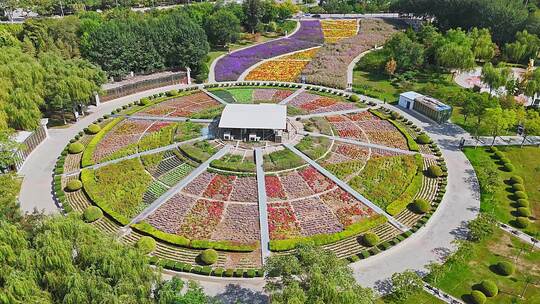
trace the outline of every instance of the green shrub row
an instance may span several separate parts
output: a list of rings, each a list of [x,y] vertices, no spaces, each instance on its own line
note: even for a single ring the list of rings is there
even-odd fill
[[[116,118],[110,122],[95,135],[88,144],[84,150],[81,162],[81,167],[85,167],[90,166],[95,164],[92,157],[96,148],[99,143],[110,130],[125,118],[118,117],[120,118]]]
[[[215,168],[217,169],[229,171],[244,172],[255,172],[256,168],[256,167],[255,163],[247,161],[230,161],[219,159],[218,159],[211,161],[210,166]]]
[[[192,265],[187,263],[179,262],[167,259],[161,259],[155,256],[150,258],[150,263],[168,269],[175,271],[182,272],[186,272],[209,276],[210,275],[220,277],[239,277],[246,278],[263,277],[264,273],[264,269],[227,269],[219,267],[213,268],[210,266],[206,266]]]
[[[369,257],[375,255],[396,245],[407,238],[412,235],[412,232],[407,231],[389,240],[384,242],[375,247],[365,250],[355,255],[348,257],[347,260],[352,263]],[[378,239],[375,244],[379,242]],[[364,242],[363,238],[362,242]],[[367,245],[365,244],[363,243],[363,245]]]
[[[387,221],[387,218],[381,215],[376,215],[353,224],[349,226],[340,232],[331,234],[321,234],[308,237],[297,238],[282,240],[270,240],[270,250],[275,251],[284,251],[291,250],[302,244],[312,244],[319,246],[330,244],[352,236],[356,235],[383,224]]]

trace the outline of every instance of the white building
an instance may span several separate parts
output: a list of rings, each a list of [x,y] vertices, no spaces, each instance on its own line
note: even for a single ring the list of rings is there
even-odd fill
[[[413,110],[419,113],[424,115],[438,123],[443,123],[447,121],[451,116],[452,112],[452,107],[447,105],[432,97],[426,96],[412,91],[411,91],[400,94],[398,105],[402,107],[408,109]]]
[[[251,141],[270,140],[281,142],[283,134],[287,129],[287,110],[285,105],[269,104],[228,104],[223,111],[219,123],[219,133],[221,138],[225,140],[234,140]]]

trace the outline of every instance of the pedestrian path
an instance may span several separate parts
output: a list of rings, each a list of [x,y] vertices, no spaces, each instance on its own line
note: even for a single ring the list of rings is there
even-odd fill
[[[529,244],[533,247],[539,247],[540,249],[540,241],[537,239],[527,234],[522,232],[519,230],[498,221],[497,225],[503,230],[508,233],[509,233],[523,241]]]
[[[348,114],[357,113],[368,111],[369,108],[360,108],[356,109],[347,110],[335,111],[318,113],[303,115],[292,116],[291,118],[296,119],[298,118],[303,119],[307,119],[315,117],[324,117],[332,115],[344,115]]]
[[[113,117],[124,117],[128,119],[135,120],[146,120],[161,121],[182,122],[188,121],[198,123],[212,123],[214,119],[194,119],[186,117],[178,117],[156,116],[152,116],[130,115],[113,115]]]
[[[324,168],[290,144],[284,144],[284,146],[299,156],[305,161],[309,164],[317,169],[318,171],[331,180],[344,190],[366,205],[372,209],[377,213],[385,216],[392,225],[403,232],[408,230],[409,228],[399,222],[379,207],[366,198],[340,179]]]
[[[69,176],[77,174],[83,169],[96,169],[112,164],[118,163],[127,160],[137,158],[143,156],[162,152],[176,148],[181,145],[195,142],[203,140],[208,139],[207,135],[202,136],[185,141],[179,142],[153,149],[142,152],[140,152],[126,156],[116,159],[93,165],[82,168],[76,171],[69,172],[62,175]]]
[[[202,86],[200,88],[201,92],[202,91],[212,98],[218,101],[219,102],[224,105],[227,105],[228,103],[216,95],[212,93],[207,90]]]
[[[167,201],[202,173],[206,171],[212,161],[220,158],[224,155],[230,150],[231,146],[230,145],[226,145],[206,161],[196,168],[176,185],[172,187],[166,192],[157,199],[132,220],[127,226],[137,223],[145,219],[149,215],[159,208],[161,205]]]
[[[262,256],[262,265],[264,265],[266,258],[270,256],[269,243],[270,242],[268,221],[267,204],[267,200],[265,180],[265,175],[263,165],[264,162],[261,148],[255,148],[256,174],[257,178],[258,196],[259,216],[260,232],[261,250]]]
[[[448,294],[441,290],[426,283],[424,283],[424,291],[445,302],[451,304],[465,304],[464,302],[459,299],[452,296],[452,295]]]
[[[493,146],[491,145],[500,146],[515,146],[524,145],[528,146],[535,145],[540,145],[540,136],[529,136],[525,139],[521,136],[497,136],[493,142],[493,137],[483,136],[476,138],[470,136],[465,139],[465,146]]]
[[[293,99],[297,96],[305,91],[305,87],[303,85],[303,87],[298,90],[297,90],[292,94],[284,99],[281,102],[277,103],[281,105],[285,105],[287,104]]]

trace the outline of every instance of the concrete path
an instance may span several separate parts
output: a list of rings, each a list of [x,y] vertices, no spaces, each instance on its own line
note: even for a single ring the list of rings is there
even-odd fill
[[[456,298],[449,294],[445,293],[445,292],[426,283],[424,283],[424,291],[445,302],[451,304],[465,304],[464,302],[459,299]]]
[[[347,85],[352,85],[354,76],[353,77],[355,67],[358,62],[363,57],[367,54],[373,51],[382,49],[383,47],[381,46],[376,48],[375,48],[365,51],[361,53],[356,57],[349,64],[347,68]]]
[[[145,97],[175,89],[178,90],[186,87],[186,85],[173,85],[150,90],[127,96],[103,103],[98,107],[89,107],[90,114],[82,118],[76,123],[64,128],[53,128],[49,130],[49,137],[34,150],[25,161],[18,174],[24,178],[22,184],[19,200],[23,212],[31,212],[35,209],[43,211],[47,214],[52,214],[60,212],[57,205],[56,205],[52,195],[53,171],[57,158],[64,148],[75,135],[97,119],[111,112],[117,108]]]
[[[196,123],[212,123],[214,119],[194,119],[186,117],[178,117],[156,116],[150,116],[130,115],[113,115],[113,117],[120,117],[118,116],[124,117],[128,119],[135,120],[145,120],[162,121],[179,122],[183,122],[188,121]]]
[[[96,169],[112,164],[121,162],[127,160],[137,158],[141,156],[153,154],[157,153],[162,152],[176,148],[184,144],[187,144],[207,139],[209,136],[201,136],[196,138],[185,141],[179,142],[153,149],[133,154],[116,159],[97,164],[85,167],[79,170],[66,173],[62,174],[68,176],[72,175],[77,174],[83,169]]]
[[[529,244],[533,247],[539,247],[540,249],[540,241],[537,239],[512,227],[500,222],[497,223],[499,227],[500,228],[506,232],[509,233],[523,241]]]
[[[206,161],[196,168],[176,185],[172,187],[158,198],[138,215],[134,218],[131,221],[127,226],[137,223],[145,219],[149,215],[159,208],[163,204],[181,190],[192,181],[201,174],[206,171],[210,164],[213,160],[218,159],[225,155],[231,148],[230,144],[225,146],[212,156]]]
[[[412,151],[408,150],[404,150],[376,144],[366,142],[350,139],[318,133],[302,131],[298,133],[301,134],[308,135],[318,137],[325,137],[334,140],[355,145],[371,148],[388,151],[403,154],[411,155],[418,154],[419,152]],[[429,154],[424,154],[420,153],[424,157],[429,158],[434,158],[434,156]]]
[[[255,148],[256,175],[257,177],[258,202],[259,212],[260,236],[261,245],[262,261],[262,265],[265,265],[266,258],[270,256],[269,241],[270,241],[269,232],[268,220],[267,205],[267,199],[265,181],[265,175],[263,166],[264,162],[261,148]]]
[[[210,92],[201,86],[200,89],[202,91],[207,94],[207,95],[211,97],[219,102],[224,105],[227,105],[228,103],[216,95]]]
[[[398,229],[402,231],[406,231],[410,228],[399,222],[394,218],[379,207],[366,198],[340,179],[324,168],[290,144],[284,144],[284,146],[299,156],[305,161],[312,166],[316,168],[319,172],[325,176],[330,179],[344,190],[351,194],[357,199],[372,209],[377,213],[382,215],[386,217],[390,223]]]
[[[357,109],[346,110],[336,111],[325,112],[319,113],[310,114],[293,116],[290,117],[294,119],[298,118],[303,119],[307,119],[315,117],[324,117],[334,115],[344,115],[348,114],[364,112],[368,110],[370,108],[359,108]]]
[[[500,136],[496,137],[494,144],[493,141],[493,137],[483,136],[477,138],[473,138],[470,134],[468,137],[463,137],[466,139],[465,146],[491,146],[492,144],[496,146],[500,146],[513,145],[518,146],[522,144],[525,146],[540,145],[540,136],[529,136],[524,140],[522,136]]]
[[[289,103],[290,101],[303,92],[305,92],[305,86],[301,86],[303,87],[297,90],[292,94],[281,101],[277,104],[284,105],[285,105]]]

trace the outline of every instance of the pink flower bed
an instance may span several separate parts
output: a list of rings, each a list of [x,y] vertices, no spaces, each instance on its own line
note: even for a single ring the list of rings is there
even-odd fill
[[[320,193],[330,189],[335,186],[334,182],[329,179],[323,175],[317,170],[314,167],[310,166],[306,168],[299,171],[299,173],[304,179],[310,188],[316,193]]]
[[[320,196],[321,200],[333,210],[334,214],[336,214],[341,224],[342,224],[346,227],[360,220],[361,219],[374,214],[373,210],[364,205],[363,203],[355,198],[347,192],[342,189],[338,187],[333,191],[328,192]]]
[[[200,196],[202,193],[207,187],[213,179],[216,174],[210,173],[206,171],[205,171],[184,187],[182,191],[183,191],[190,194]]]
[[[186,214],[191,209],[196,199],[178,193],[158,208],[158,209],[148,216],[147,220],[149,224],[158,229],[167,233],[173,234],[177,234],[181,224]]]
[[[270,235],[270,239],[283,239],[292,238],[300,236],[300,231],[301,229],[297,221],[294,213],[289,203],[287,202],[278,202],[274,203],[269,203],[267,208],[268,214],[268,222]]]
[[[343,155],[352,160],[354,160],[365,159],[369,153],[369,149],[345,143],[337,143],[334,148],[332,152]]]
[[[281,175],[280,176],[282,184],[289,199],[300,198],[306,197],[314,194],[313,190],[310,188],[300,174],[296,171],[291,171],[293,172],[288,172]]]
[[[352,103],[345,103],[340,102],[326,107],[320,108],[317,109],[311,112],[315,114],[319,113],[323,113],[335,111],[338,111],[353,110],[358,108]]]
[[[223,241],[229,241],[243,244],[252,243],[258,241],[260,236],[259,227],[259,217],[258,206],[254,204],[252,205],[228,203],[224,213],[223,218],[212,234],[212,240]]]
[[[186,216],[180,227],[178,234],[185,236],[191,239],[209,239],[217,226],[221,220],[224,209],[224,203],[221,202],[199,199]]]
[[[238,177],[235,182],[232,191],[230,195],[230,201],[247,202],[253,202],[257,203],[258,201],[257,183],[255,177]]]
[[[224,200],[224,201],[228,200],[233,188],[234,183],[237,177],[235,176],[222,175],[216,174],[212,180],[207,187],[202,196],[206,198],[218,200]]]
[[[304,236],[312,236],[318,234],[327,234],[342,231],[343,226],[329,208],[318,198],[310,198],[308,199],[295,201],[290,203],[294,210],[295,217],[301,228],[302,234]]]
[[[265,176],[265,182],[266,194],[268,198],[270,201],[275,200],[283,200],[287,199],[283,186],[280,180],[277,176],[276,176],[269,175]]]
[[[149,129],[148,128],[147,133],[155,132],[160,130],[165,127],[172,125],[172,123],[170,122],[155,122],[155,123],[151,125]]]
[[[305,92],[303,92],[301,93],[288,102],[288,105],[299,107],[304,104],[307,103],[311,102],[320,98],[320,96],[318,95],[313,94]]]
[[[272,98],[274,95],[278,90],[276,89],[254,89],[253,92],[252,97],[254,102],[261,101],[265,101],[267,102],[272,101]]]
[[[354,121],[366,121],[375,120],[379,118],[377,117],[370,112],[368,111],[364,111],[364,112],[348,114],[348,118]]]
[[[102,159],[123,148],[138,141],[141,135],[139,133],[134,135],[112,136],[107,136],[99,142],[92,156],[93,160],[97,162],[101,161]]]
[[[199,92],[192,94],[179,97],[164,101],[138,113],[138,115],[168,115],[176,117],[186,117],[198,112],[218,106],[221,104],[203,92]]]
[[[277,90],[273,96],[272,97],[272,101],[278,103],[280,102],[294,93],[293,91],[287,90]]]

